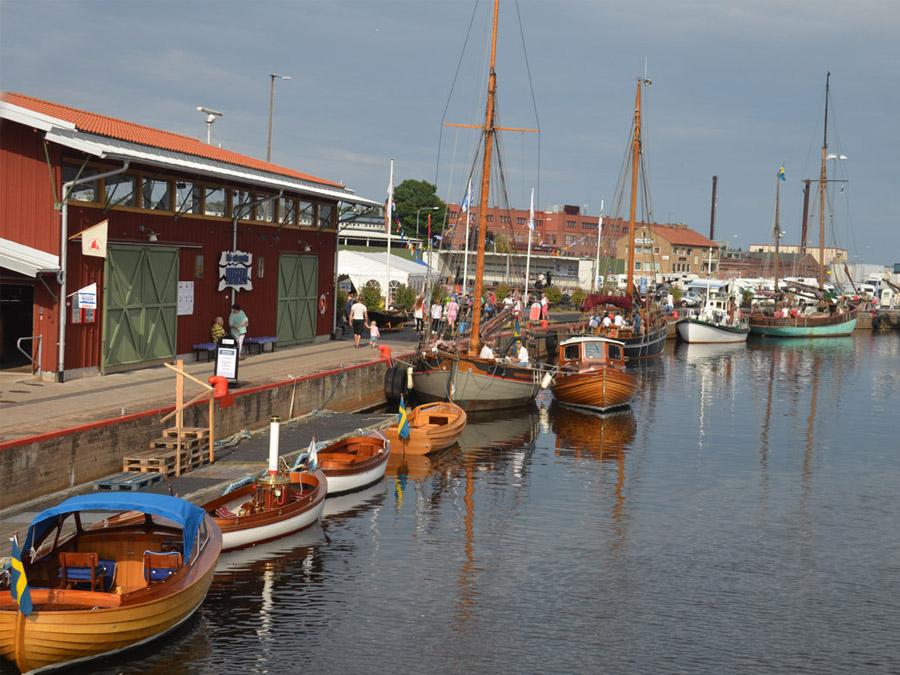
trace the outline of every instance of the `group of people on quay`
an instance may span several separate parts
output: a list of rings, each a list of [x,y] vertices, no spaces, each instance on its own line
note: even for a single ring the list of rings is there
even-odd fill
[[[247,357],[243,354],[243,344],[247,334],[249,324],[249,320],[246,314],[238,304],[233,304],[229,315],[228,324],[228,330],[226,330],[224,318],[221,316],[216,317],[210,329],[210,338],[213,343],[218,344],[221,339],[227,335],[233,336],[237,342],[238,348],[239,359],[243,359]]]
[[[474,304],[472,293],[450,293],[444,298],[435,298],[430,306],[426,306],[425,296],[421,294],[416,298],[413,309],[416,331],[420,336],[424,334],[426,317],[430,322],[430,334],[439,335],[445,332],[452,336],[465,334],[471,325],[471,318]],[[529,292],[527,299],[520,290],[509,291],[499,302],[496,289],[488,289],[481,303],[481,315],[482,321],[490,320],[496,316],[499,310],[510,308],[515,319],[537,323],[541,321],[549,321],[549,311],[550,301],[544,292]]]

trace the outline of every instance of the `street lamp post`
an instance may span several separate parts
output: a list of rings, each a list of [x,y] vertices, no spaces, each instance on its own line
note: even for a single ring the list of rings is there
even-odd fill
[[[274,83],[276,79],[286,80],[290,80],[291,76],[283,76],[273,73],[269,75],[271,79],[270,98],[269,116],[268,123],[267,149],[266,160],[268,163],[271,159],[271,142],[273,118],[274,94]]]
[[[416,239],[420,238],[419,237],[419,215],[422,210],[426,210],[435,211],[439,210],[439,207],[435,206],[436,207],[422,207],[417,209],[416,216]]]

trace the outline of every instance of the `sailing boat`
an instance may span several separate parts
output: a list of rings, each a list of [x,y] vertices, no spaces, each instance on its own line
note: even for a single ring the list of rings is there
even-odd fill
[[[412,376],[414,394],[420,402],[449,401],[468,411],[512,408],[521,406],[535,399],[541,385],[542,373],[540,369],[514,363],[499,362],[493,358],[481,358],[480,351],[482,346],[480,333],[481,319],[480,305],[483,289],[485,242],[490,185],[491,159],[496,128],[494,124],[496,88],[497,84],[495,66],[499,9],[499,0],[494,2],[487,104],[483,128],[484,140],[478,225],[476,271],[473,296],[475,303],[472,314],[471,331],[466,350],[459,353],[434,348],[421,354],[414,364]]]
[[[834,299],[827,303],[829,293],[825,288],[825,273],[824,256],[826,193],[827,182],[828,116],[828,106],[830,95],[830,71],[826,79],[824,130],[819,183],[818,187],[819,205],[819,247],[818,294],[820,298],[820,311],[793,311],[787,306],[780,307],[774,317],[758,313],[750,315],[749,320],[751,334],[776,337],[837,337],[850,335],[855,328],[857,320],[857,310],[844,308]],[[778,295],[777,260],[775,291]]]
[[[664,318],[658,310],[650,308],[649,293],[645,301],[636,289],[634,283],[635,229],[639,170],[643,151],[641,132],[641,86],[650,84],[650,80],[638,78],[635,106],[634,124],[630,149],[631,161],[631,189],[629,219],[629,233],[630,241],[628,246],[626,298],[612,296],[596,295],[589,296],[585,303],[585,311],[596,305],[609,302],[619,308],[633,309],[633,315],[641,317],[640,327],[635,330],[634,324],[617,329],[616,339],[623,342],[626,361],[630,361],[658,357],[663,352],[669,329]]]

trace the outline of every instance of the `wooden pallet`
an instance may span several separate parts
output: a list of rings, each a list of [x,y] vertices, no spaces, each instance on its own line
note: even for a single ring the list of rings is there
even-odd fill
[[[175,450],[179,445],[179,439],[176,437],[164,437],[150,441],[149,446],[152,449],[168,449]],[[180,446],[182,450],[193,450],[199,448],[202,440],[198,438],[180,438]]]
[[[209,437],[210,430],[206,427],[182,427],[180,430],[181,439],[205,439]],[[163,437],[168,438],[177,438],[179,435],[179,430],[176,426],[163,430]]]
[[[94,491],[138,491],[163,480],[163,474],[159,473],[135,473],[128,472],[115,475],[105,480],[94,482]]]
[[[164,451],[156,450],[137,454],[123,458],[123,471],[129,472],[152,473],[158,473],[166,476],[175,475],[177,464],[177,451],[173,449]],[[181,454],[181,472],[183,473],[208,463],[209,458],[205,448],[199,448],[187,449],[183,447]]]

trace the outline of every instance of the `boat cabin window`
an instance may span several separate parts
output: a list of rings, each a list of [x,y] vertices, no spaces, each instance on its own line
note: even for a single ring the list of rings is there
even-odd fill
[[[604,343],[588,342],[590,343],[585,343],[585,359],[603,360],[605,358],[604,347]]]
[[[571,361],[572,360],[578,360],[580,357],[580,350],[578,344],[574,344],[565,346],[564,355],[565,360]]]
[[[610,359],[615,361],[622,360],[623,356],[622,351],[620,346],[615,344],[609,344],[608,347],[608,355]]]

